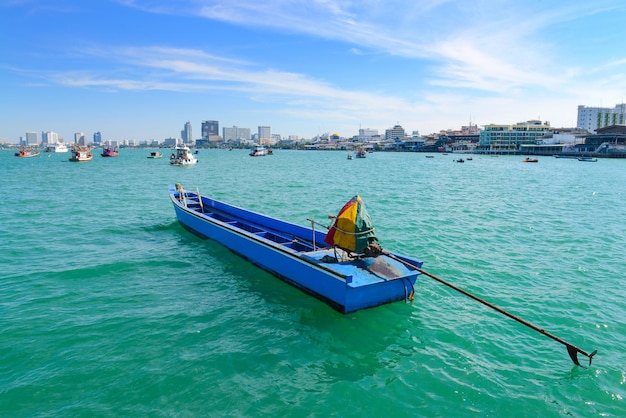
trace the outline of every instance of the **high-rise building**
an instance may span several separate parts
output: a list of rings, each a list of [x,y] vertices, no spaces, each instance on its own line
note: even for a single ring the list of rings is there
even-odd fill
[[[58,139],[58,134],[54,132],[50,131],[45,131],[43,132],[42,133],[42,143],[44,146],[50,144],[56,144],[59,142]]]
[[[588,107],[579,104],[578,108],[577,127],[593,133],[599,128],[626,123],[626,104],[622,103],[623,104],[616,104],[614,108]]]
[[[385,134],[385,140],[388,141],[395,141],[403,138],[407,135],[404,129],[401,125],[396,125],[389,129],[386,129]]]
[[[235,126],[231,128],[223,128],[223,140],[226,142],[230,141],[235,142],[242,140],[250,140],[250,128],[242,128]]]
[[[80,145],[87,145],[84,133],[80,132],[74,134],[74,143]]]
[[[25,135],[25,144],[22,145],[31,146],[38,145],[38,137],[37,132],[29,131],[27,131]]]
[[[102,142],[102,136],[100,132],[95,132],[93,135],[93,143],[96,144],[101,144]]]
[[[186,122],[184,126],[184,128],[181,132],[181,137],[184,144],[193,144],[192,127],[190,122]]]
[[[209,120],[207,121],[202,121],[201,129],[202,133],[202,139],[207,140],[211,140],[212,137],[215,138],[219,136],[219,121]]]
[[[271,144],[271,127],[269,126],[258,126],[258,135],[259,143],[262,144]]]

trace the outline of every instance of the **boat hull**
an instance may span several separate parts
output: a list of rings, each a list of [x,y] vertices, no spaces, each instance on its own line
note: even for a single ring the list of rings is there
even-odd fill
[[[198,209],[198,205],[185,204],[185,199],[180,200],[171,185],[170,194],[178,220],[185,228],[202,237],[215,240],[235,253],[286,282],[325,302],[339,312],[347,313],[388,303],[407,299],[413,292],[418,272],[388,256],[366,257],[338,262],[325,262],[335,251],[323,243],[324,233],[273,218],[207,198],[202,196],[202,209]],[[420,268],[420,261],[401,257],[408,262]],[[187,196],[197,200],[197,195],[186,192]],[[316,243],[313,249],[313,234]]]

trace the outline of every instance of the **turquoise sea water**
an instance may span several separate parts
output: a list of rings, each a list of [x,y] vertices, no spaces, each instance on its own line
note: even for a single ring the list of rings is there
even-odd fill
[[[594,163],[542,157],[537,164],[522,164],[522,157],[477,156],[463,164],[454,163],[455,154],[428,159],[418,153],[373,153],[365,159],[348,161],[342,152],[276,151],[274,156],[250,158],[245,151],[200,150],[198,166],[173,168],[166,159],[147,160],[148,150],[122,150],[117,158],[96,157],[89,163],[68,163],[69,154],[45,154],[30,159],[16,158],[11,151],[0,151],[0,176],[4,198],[0,206],[0,416],[22,417],[71,416],[318,416],[363,417],[393,416],[626,417],[626,255],[626,160],[600,160]],[[343,315],[244,261],[215,242],[200,239],[179,226],[167,195],[167,185],[175,182],[219,199],[304,225],[308,217],[323,222],[355,194],[362,195],[384,248],[420,258],[429,272],[471,292],[589,352],[599,350],[590,369],[574,367],[562,345],[426,277],[419,278],[415,300]]]

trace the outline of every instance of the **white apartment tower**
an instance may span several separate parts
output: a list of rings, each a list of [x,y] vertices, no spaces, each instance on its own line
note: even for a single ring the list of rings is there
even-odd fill
[[[237,142],[241,140],[250,140],[251,136],[250,132],[250,128],[242,128],[235,126],[231,128],[223,127],[223,133],[222,137],[225,142]]]
[[[84,133],[80,132],[74,134],[74,143],[80,145],[87,145]]]
[[[42,133],[42,143],[45,145],[52,144],[56,144],[59,142],[58,139],[58,134],[54,132],[50,131],[45,131],[43,132]]]
[[[404,138],[406,135],[406,133],[404,129],[401,125],[396,125],[392,127],[394,128],[387,129],[385,132],[385,140],[388,141],[395,141],[395,140]]]
[[[370,141],[376,137],[378,137],[378,130],[374,129],[365,128],[365,129],[361,128],[360,127],[358,136],[360,142],[365,142]]]
[[[616,104],[614,108],[588,107],[581,105],[578,106],[577,128],[580,128],[593,133],[599,128],[602,128],[608,126],[624,124],[626,123],[626,104],[622,103],[623,104]]]

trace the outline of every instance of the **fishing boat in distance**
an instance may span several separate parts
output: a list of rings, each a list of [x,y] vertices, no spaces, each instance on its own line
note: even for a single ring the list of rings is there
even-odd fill
[[[103,157],[117,157],[119,154],[118,149],[116,148],[109,147],[105,147],[102,152],[101,155]]]
[[[162,158],[163,154],[157,151],[155,152],[151,152],[149,156],[147,156],[147,158],[152,159],[158,159]]]
[[[270,155],[270,152],[269,154],[268,149],[263,146],[255,146],[251,151],[249,154],[249,155],[254,157]]]
[[[90,148],[78,145],[72,148],[72,154],[68,161],[75,162],[87,162],[92,160],[93,156],[92,152],[91,152]]]
[[[169,185],[169,193],[178,220],[185,228],[202,237],[213,239],[237,254],[288,283],[320,299],[341,313],[347,313],[401,300],[412,299],[415,283],[419,273],[420,261],[399,255],[384,252],[378,243],[368,214],[361,199],[356,196],[343,207],[326,233],[315,229],[317,222],[307,219],[312,227],[305,227],[225,203],[184,189],[180,184]]]
[[[358,158],[366,158],[366,152],[364,148],[359,148],[356,150],[355,157]]]
[[[176,146],[175,153],[172,153],[170,157],[170,164],[180,166],[189,165],[193,165],[198,162],[197,158],[193,155],[189,147],[184,144]]]
[[[34,157],[40,155],[40,151],[30,148],[26,147],[22,147],[19,151],[14,154],[17,157],[25,158]]]
[[[521,162],[528,163],[537,163],[538,161],[539,160],[535,158],[531,158],[527,157]]]

